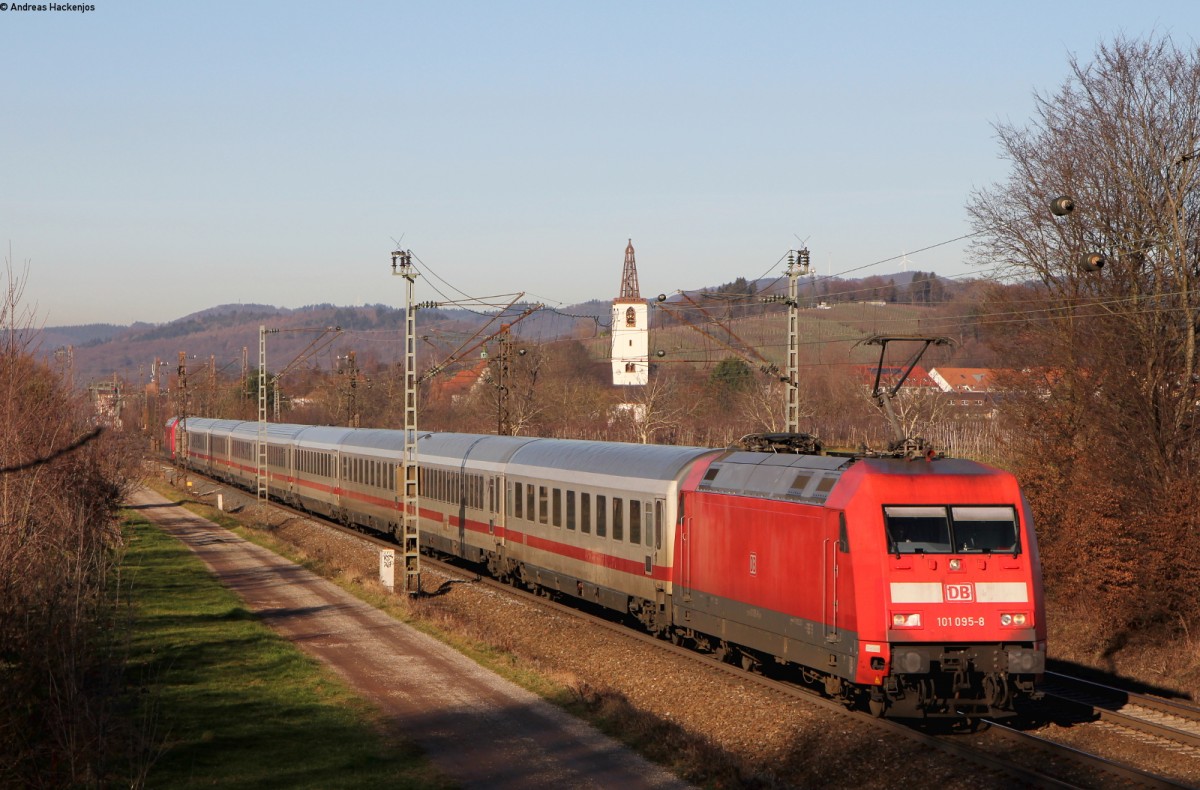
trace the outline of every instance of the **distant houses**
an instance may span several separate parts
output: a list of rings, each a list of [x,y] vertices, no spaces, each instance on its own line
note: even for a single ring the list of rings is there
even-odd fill
[[[903,389],[913,392],[923,392],[941,396],[959,417],[989,417],[994,415],[996,402],[1004,393],[997,380],[1003,371],[986,368],[941,367],[928,369],[916,365],[904,381]],[[906,368],[899,366],[885,366],[881,369],[880,386],[892,386]],[[858,368],[860,379],[868,388],[874,383],[877,369],[875,365],[863,365]]]

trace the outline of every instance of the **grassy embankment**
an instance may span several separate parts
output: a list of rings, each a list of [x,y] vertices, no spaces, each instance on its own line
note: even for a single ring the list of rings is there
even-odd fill
[[[126,521],[130,541],[122,572],[131,596],[135,621],[130,648],[129,671],[145,691],[142,698],[152,737],[161,742],[161,752],[147,776],[146,786],[175,788],[196,786],[317,788],[386,787],[448,787],[414,747],[384,733],[375,711],[320,665],[256,620],[233,594],[219,585],[199,560],[180,543],[135,514]]]

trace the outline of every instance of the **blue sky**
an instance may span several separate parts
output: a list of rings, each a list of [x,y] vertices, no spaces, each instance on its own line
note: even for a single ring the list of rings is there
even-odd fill
[[[961,242],[912,253],[969,233],[964,206],[971,190],[1005,178],[992,123],[1031,119],[1034,91],[1052,92],[1065,81],[1071,52],[1088,61],[1099,41],[1169,32],[1180,47],[1196,47],[1200,3],[1191,2],[662,2],[144,2],[91,0],[94,11],[0,11],[0,244],[18,272],[30,267],[24,298],[47,326],[97,322],[167,321],[216,304],[402,303],[403,289],[389,271],[394,238],[437,275],[472,296],[522,291],[554,305],[617,296],[626,240],[634,239],[643,296],[784,271],[781,256],[805,239],[819,274],[836,274],[908,252],[908,267],[950,276],[969,271]],[[856,273],[885,274],[899,270],[894,260]],[[441,298],[421,282],[417,299]]]

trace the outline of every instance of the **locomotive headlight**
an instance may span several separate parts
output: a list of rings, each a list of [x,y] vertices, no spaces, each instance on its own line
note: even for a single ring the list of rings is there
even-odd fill
[[[894,613],[892,616],[892,626],[896,628],[921,628],[921,613]]]
[[[949,559],[949,569],[954,571],[961,570],[961,560],[957,558]]]
[[[1003,613],[1000,618],[1001,626],[1021,626],[1025,625],[1027,619],[1025,613]]]

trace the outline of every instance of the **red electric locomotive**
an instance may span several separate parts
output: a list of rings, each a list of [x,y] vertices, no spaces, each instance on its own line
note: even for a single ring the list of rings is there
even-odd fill
[[[973,462],[953,459],[917,460],[732,452],[692,471],[682,490],[675,559],[674,621],[683,635],[719,652],[734,650],[745,665],[774,660],[800,665],[810,679],[822,681],[829,695],[866,702],[874,713],[901,716],[972,716],[1012,714],[1015,700],[1037,696],[1035,682],[1044,670],[1046,640],[1040,569],[1029,510],[1012,475]]]

